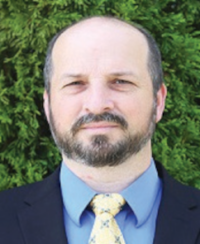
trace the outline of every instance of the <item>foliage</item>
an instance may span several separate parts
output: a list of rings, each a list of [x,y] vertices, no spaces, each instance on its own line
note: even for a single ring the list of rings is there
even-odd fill
[[[163,58],[164,77],[168,88],[168,96],[164,118],[159,124],[153,140],[154,145],[153,150],[155,158],[163,163],[172,175],[183,183],[200,188],[200,92],[200,17],[200,2],[196,0],[187,1],[182,0],[55,0],[0,0],[0,29],[1,33],[0,44],[0,173],[0,190],[29,183],[41,179],[54,170],[61,160],[59,153],[52,141],[42,107],[43,81],[42,71],[48,42],[56,32],[65,26],[84,17],[96,15],[113,15],[123,18],[128,21],[133,21],[142,25],[151,32],[157,41],[161,50]]]

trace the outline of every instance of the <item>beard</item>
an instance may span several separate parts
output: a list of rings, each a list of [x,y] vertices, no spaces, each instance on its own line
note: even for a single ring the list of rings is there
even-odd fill
[[[121,116],[106,112],[101,114],[96,115],[91,113],[83,116],[76,121],[71,128],[70,131],[64,133],[60,131],[56,127],[55,119],[51,110],[49,111],[50,117],[49,123],[51,132],[55,142],[60,151],[69,159],[71,159],[79,163],[92,167],[116,166],[121,164],[127,160],[130,157],[135,154],[139,153],[142,149],[147,143],[151,139],[155,129],[156,121],[155,123],[156,113],[156,99],[154,102],[149,118],[147,118],[147,122],[145,128],[140,129],[140,131],[130,131],[128,124],[125,119]],[[99,122],[101,121],[113,122],[119,125],[124,134],[121,139],[114,143],[112,143],[107,135],[95,135],[91,136],[89,145],[84,145],[83,142],[78,140],[77,135],[79,131],[83,125],[88,124],[92,122]]]

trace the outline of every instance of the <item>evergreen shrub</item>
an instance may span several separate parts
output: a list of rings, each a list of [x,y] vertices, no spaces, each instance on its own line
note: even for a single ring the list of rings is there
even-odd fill
[[[153,141],[153,154],[156,159],[162,162],[173,177],[186,184],[200,188],[200,1],[194,0],[108,0],[0,0],[0,122],[0,190],[18,186],[40,180],[52,172],[62,160],[51,137],[44,113],[42,97],[43,93],[43,77],[42,73],[45,55],[49,41],[58,30],[84,17],[96,15],[108,15],[117,16],[128,21],[133,21],[142,25],[154,36],[158,43],[162,53],[163,59],[164,78],[168,89],[168,95],[164,117],[158,125]]]

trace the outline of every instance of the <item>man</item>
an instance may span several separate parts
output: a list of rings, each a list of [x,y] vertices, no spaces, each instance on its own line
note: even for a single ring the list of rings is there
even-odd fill
[[[1,243],[6,244],[49,244],[101,243],[178,244],[187,244],[200,243],[200,191],[181,185],[170,178],[160,164],[152,160],[151,139],[157,122],[161,119],[165,104],[166,88],[163,83],[160,53],[153,38],[142,28],[114,18],[106,17],[93,17],[81,21],[63,30],[55,36],[50,44],[45,66],[45,80],[44,107],[53,137],[61,153],[63,160],[60,168],[51,176],[41,182],[1,193],[0,202],[0,229]],[[108,242],[104,235],[105,241],[95,242],[96,236],[91,233],[96,222],[92,207],[93,197],[103,193],[105,198],[112,193],[119,193],[124,200],[124,204],[121,211],[115,215],[114,221],[120,231],[120,239],[115,242]]]

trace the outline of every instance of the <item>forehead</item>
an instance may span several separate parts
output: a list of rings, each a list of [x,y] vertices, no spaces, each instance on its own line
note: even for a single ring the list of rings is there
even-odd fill
[[[117,20],[112,20],[102,19],[97,17],[97,18],[86,20],[75,25],[66,30],[57,40],[54,46],[52,53],[52,58],[54,66],[59,65],[61,60],[76,61],[82,57],[86,58],[92,56],[94,62],[95,58],[99,60],[100,58],[106,62],[115,59],[115,63],[117,63],[117,60],[123,61],[131,57],[142,62],[146,65],[147,61],[148,51],[148,45],[146,39],[142,33],[135,28],[124,22]]]

